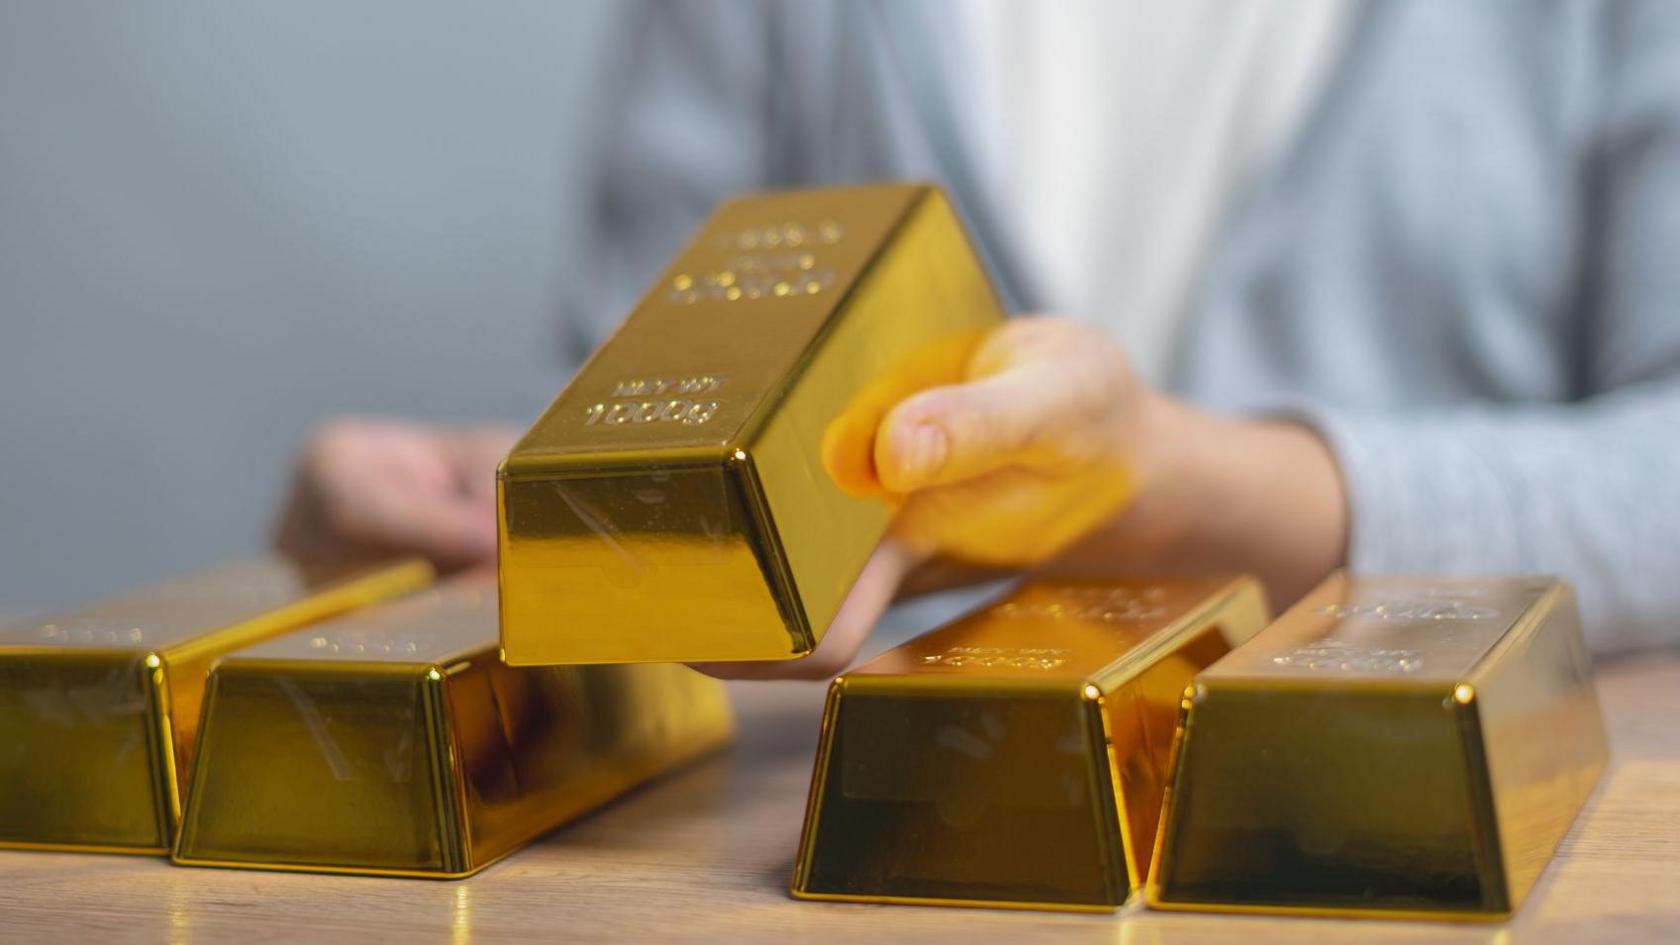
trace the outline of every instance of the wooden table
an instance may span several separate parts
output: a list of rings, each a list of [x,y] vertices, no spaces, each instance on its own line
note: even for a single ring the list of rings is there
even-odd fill
[[[466,881],[444,882],[177,868],[154,858],[0,852],[0,941],[258,942],[293,939],[328,942],[439,941],[828,942],[1101,943],[1277,943],[1299,941],[1506,943],[1551,942],[1680,942],[1680,656],[1663,655],[1605,667],[1598,678],[1613,741],[1613,765],[1517,918],[1497,926],[1158,914],[1133,906],[1112,916],[795,902],[786,893],[808,782],[823,686],[803,683],[741,683],[734,690],[743,733],[735,749],[634,794]]]

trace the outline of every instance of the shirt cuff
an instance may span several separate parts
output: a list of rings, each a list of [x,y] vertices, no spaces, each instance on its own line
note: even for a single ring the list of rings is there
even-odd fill
[[[1314,430],[1328,446],[1338,466],[1344,487],[1349,525],[1347,566],[1354,572],[1523,573],[1537,568],[1524,533],[1524,521],[1489,456],[1492,445],[1474,432],[1474,422],[1436,417],[1393,417],[1307,403],[1292,403],[1261,410],[1265,416],[1297,422]]]

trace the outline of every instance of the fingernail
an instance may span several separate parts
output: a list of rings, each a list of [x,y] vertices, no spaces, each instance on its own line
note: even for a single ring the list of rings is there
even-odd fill
[[[946,457],[946,439],[942,429],[932,424],[920,424],[913,428],[908,436],[902,459],[902,470],[904,477],[912,483],[918,483],[932,477],[944,464]]]

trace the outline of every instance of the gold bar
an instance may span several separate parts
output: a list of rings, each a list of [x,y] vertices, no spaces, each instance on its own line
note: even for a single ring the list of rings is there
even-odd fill
[[[0,814],[0,847],[166,854],[180,816],[182,791],[191,768],[201,697],[210,666],[220,655],[341,612],[415,590],[431,582],[432,569],[420,560],[385,566],[335,580],[311,574],[277,558],[255,560],[203,571],[43,620],[0,629]]]
[[[1572,594],[1566,584],[1549,578],[1352,577],[1339,573],[1249,643],[1197,678],[1185,695],[1174,776],[1148,892],[1150,906],[1166,909],[1494,920],[1511,914],[1533,884],[1601,772],[1609,752]]]
[[[189,865],[445,878],[466,877],[565,822],[730,740],[732,715],[721,684],[679,664],[511,669],[498,658],[495,591],[488,575],[459,579],[406,600],[350,616],[224,658],[210,678],[200,756],[173,860]]]
[[[1001,317],[1001,308],[951,206],[935,187],[884,185],[754,195],[724,204],[506,458],[498,474],[502,632],[505,659],[514,664],[793,659],[812,651],[888,523],[889,503],[842,493],[822,466],[821,451],[833,421],[878,377],[973,342]]]
[[[803,899],[1105,911],[1121,905],[1144,879],[1168,769],[1171,734],[1183,686],[1203,668],[1261,629],[1268,617],[1262,592],[1251,579],[1187,578],[1107,582],[1039,581],[1028,583],[1006,598],[889,652],[835,680],[829,694],[792,892]]]

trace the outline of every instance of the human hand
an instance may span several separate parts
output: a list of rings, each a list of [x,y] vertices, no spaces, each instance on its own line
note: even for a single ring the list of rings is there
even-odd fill
[[[926,349],[866,387],[826,429],[822,446],[824,467],[849,495],[877,497],[898,507],[891,527],[811,656],[789,662],[705,664],[704,671],[731,678],[820,677],[839,671],[852,658],[901,586],[915,574],[928,587],[948,581],[966,565],[990,572],[1036,564],[1050,558],[1115,514],[1136,488],[1132,439],[1146,392],[1134,379],[1122,351],[1098,330],[1068,319],[1034,318],[1012,321],[984,335],[959,337]]]
[[[1313,432],[1295,424],[1222,418],[1168,398],[1136,380],[1123,350],[1098,329],[1075,320],[1043,317],[1010,321],[964,349],[947,348],[878,380],[828,427],[823,462],[838,485],[854,495],[876,495],[899,506],[889,533],[812,656],[784,663],[712,664],[706,671],[730,677],[824,676],[846,666],[901,585],[929,589],[971,572],[991,576],[1023,570],[1092,576],[1155,572],[1249,572],[1259,576],[1277,600],[1288,603],[1339,564],[1345,554],[1346,518],[1341,481],[1329,452]]]
[[[274,542],[279,551],[302,562],[329,564],[354,563],[407,554],[423,555],[442,571],[456,571],[496,560],[495,468],[519,435],[515,428],[497,425],[446,427],[387,419],[341,418],[324,423],[310,436],[300,453],[287,498],[274,530]]]

